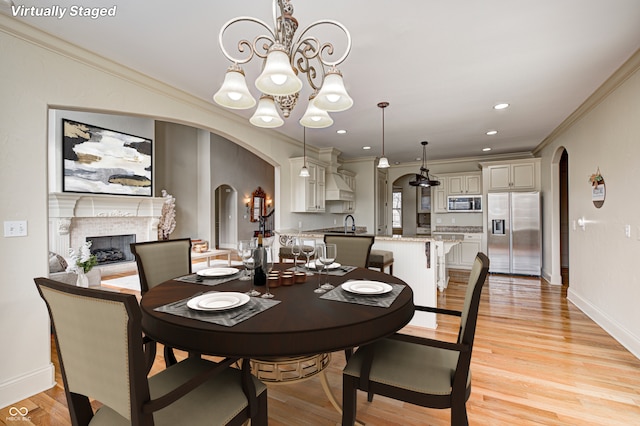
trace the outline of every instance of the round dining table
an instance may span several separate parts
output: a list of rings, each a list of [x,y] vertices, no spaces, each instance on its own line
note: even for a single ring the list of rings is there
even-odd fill
[[[196,283],[189,283],[174,279],[161,284],[151,289],[142,296],[141,303],[143,332],[151,338],[165,345],[190,352],[220,356],[245,358],[286,357],[325,353],[352,348],[369,343],[392,334],[406,325],[414,315],[413,293],[410,287],[399,278],[376,271],[363,268],[357,268],[341,276],[329,274],[327,278],[332,285],[338,286],[348,280],[366,280],[405,285],[389,307],[370,306],[320,298],[322,294],[314,293],[318,280],[317,275],[309,276],[305,282],[271,289],[274,299],[281,302],[231,327],[157,311],[158,307],[193,296],[203,291],[217,291],[246,292],[251,285],[251,281],[233,280],[213,286]],[[291,269],[292,263],[275,264],[274,270]]]

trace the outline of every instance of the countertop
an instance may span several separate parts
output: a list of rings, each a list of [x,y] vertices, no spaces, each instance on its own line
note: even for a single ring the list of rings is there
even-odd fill
[[[460,241],[463,237],[462,235],[456,236],[453,235],[449,236],[444,235],[438,236],[431,236],[427,235],[421,236],[402,236],[398,235],[390,236],[375,235],[375,241],[386,241],[409,242],[443,241],[444,242]],[[284,236],[284,241],[288,237],[296,235],[313,238],[322,239],[326,233],[343,234],[344,228],[342,228],[342,232],[331,231],[332,228],[325,228],[327,229],[309,230],[298,232],[298,230],[285,230],[277,231],[275,232],[281,236],[281,245]],[[366,227],[365,231],[361,233],[357,231],[355,235],[371,235],[366,233]],[[355,234],[346,234],[350,236]]]

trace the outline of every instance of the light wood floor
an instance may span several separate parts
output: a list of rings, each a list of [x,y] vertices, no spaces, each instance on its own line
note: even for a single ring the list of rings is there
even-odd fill
[[[566,300],[566,287],[550,286],[540,279],[491,275],[483,291],[472,363],[472,394],[467,404],[470,423],[476,425],[627,425],[640,424],[640,361]],[[323,393],[319,380],[315,378],[301,383],[269,387],[269,411],[270,425],[335,425],[340,419]],[[359,394],[358,417],[368,425],[449,425],[449,410],[424,409],[377,396],[372,403],[367,403],[365,394]],[[12,406],[28,408],[31,422],[18,422],[24,424],[65,426],[70,425],[61,378],[57,376],[57,386]],[[465,285],[454,281],[439,297],[439,306],[460,309]],[[438,331],[407,328],[407,332],[451,340],[457,331],[457,323],[440,320]],[[341,353],[335,353],[327,376],[337,396],[341,393],[341,370],[345,361]],[[9,406],[0,411],[0,424],[6,424]],[[159,356],[154,369],[162,368],[163,361]],[[55,351],[53,357],[58,372]]]

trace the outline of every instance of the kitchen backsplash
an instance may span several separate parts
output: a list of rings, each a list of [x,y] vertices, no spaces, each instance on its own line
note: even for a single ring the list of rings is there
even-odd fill
[[[436,226],[434,233],[435,232],[461,233],[483,233],[483,226]]]

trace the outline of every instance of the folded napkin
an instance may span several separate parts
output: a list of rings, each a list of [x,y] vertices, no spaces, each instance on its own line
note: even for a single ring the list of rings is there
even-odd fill
[[[404,285],[396,284],[389,284],[393,289],[389,292],[384,294],[374,295],[362,295],[344,290],[340,285],[319,297],[322,299],[373,306],[382,307],[389,307],[405,287]]]
[[[280,303],[280,301],[272,299],[264,299],[257,297],[251,297],[249,302],[239,307],[221,311],[201,311],[190,309],[187,305],[189,300],[202,294],[199,293],[184,299],[155,308],[154,311],[163,312],[179,316],[203,321],[230,327],[248,319]]]
[[[230,276],[220,277],[211,277],[201,276],[196,274],[192,274],[176,278],[174,279],[177,281],[192,283],[202,284],[212,286],[220,284],[240,278],[243,272],[242,270],[235,274]]]
[[[337,276],[343,276],[352,271],[358,268],[354,266],[348,266],[342,265],[344,266],[334,269],[328,271],[328,275]],[[299,265],[302,270],[310,271],[316,274],[320,272],[320,271],[314,268],[308,268],[303,265]],[[288,271],[294,271],[296,267],[288,268]],[[322,274],[327,273],[326,269],[322,269]]]

